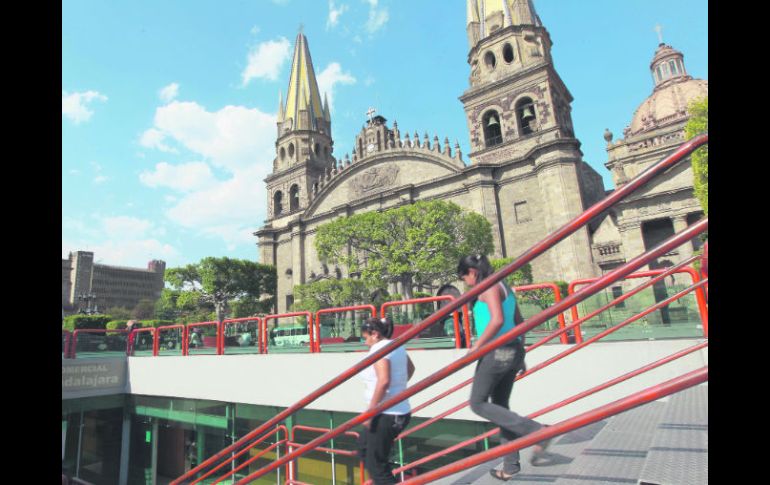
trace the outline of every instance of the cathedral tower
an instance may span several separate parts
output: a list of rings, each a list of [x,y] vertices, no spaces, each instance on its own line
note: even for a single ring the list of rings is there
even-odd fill
[[[552,41],[536,12],[532,0],[467,0],[467,32],[469,44],[470,86],[459,99],[463,102],[470,134],[471,166],[489,167],[494,180],[517,178],[518,182],[508,183],[486,188],[487,194],[479,197],[488,208],[488,200],[499,201],[498,214],[485,214],[491,220],[500,220],[497,238],[503,248],[502,255],[515,257],[528,247],[523,241],[534,242],[562,226],[604,194],[598,174],[583,161],[579,141],[575,139],[571,117],[571,95],[554,68],[551,52]],[[584,229],[552,249],[545,258],[551,259],[535,266],[535,279],[567,279],[589,276],[593,273],[588,232]],[[531,221],[529,227],[520,224]]]
[[[321,98],[306,37],[300,32],[296,39],[286,101],[280,94],[277,124],[276,157],[273,162],[273,172],[266,178],[268,197],[268,222],[280,219],[305,209],[308,205],[314,183],[334,166],[335,161],[332,155],[333,143],[331,136],[331,122],[327,98]]]

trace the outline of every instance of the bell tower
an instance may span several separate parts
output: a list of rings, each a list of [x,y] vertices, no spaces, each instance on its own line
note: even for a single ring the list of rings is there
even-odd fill
[[[331,134],[331,121],[327,97],[321,98],[306,37],[301,31],[296,38],[291,71],[285,103],[282,92],[279,96],[279,107],[277,121],[276,157],[273,162],[273,172],[266,178],[268,199],[268,221],[280,219],[307,208],[314,183],[331,169],[336,162],[332,155],[333,145]]]
[[[532,0],[466,0],[469,49],[467,60],[470,67],[469,87],[460,98],[465,110],[470,136],[471,151],[469,155],[471,165],[490,172],[489,177],[496,181],[518,176],[517,182],[497,182],[482,199],[499,201],[498,217],[502,220],[500,242],[506,255],[514,257],[529,246],[519,246],[525,237],[535,241],[560,227],[587,207],[583,180],[592,169],[583,161],[579,142],[574,136],[571,114],[572,97],[553,65],[551,38],[536,12]],[[586,230],[582,229],[549,252],[550,261],[537,267],[535,277],[545,280],[579,278],[593,275],[590,241]]]

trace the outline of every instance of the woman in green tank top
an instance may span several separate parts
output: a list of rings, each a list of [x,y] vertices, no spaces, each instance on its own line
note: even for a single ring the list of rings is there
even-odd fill
[[[500,427],[500,442],[504,443],[541,429],[544,425],[510,411],[509,400],[515,378],[519,371],[524,369],[524,359],[525,351],[521,337],[487,354],[478,361],[471,390],[470,405],[474,412]],[[479,296],[473,307],[473,315],[477,338],[468,352],[471,352],[501,336],[523,321],[512,290],[501,283],[493,286]],[[461,259],[458,265],[458,276],[471,288],[494,272],[485,255],[472,255]],[[495,479],[507,481],[520,471],[519,452],[515,451],[504,458],[502,470],[493,469],[489,472]],[[531,464],[536,465],[542,464],[550,439],[535,445]]]

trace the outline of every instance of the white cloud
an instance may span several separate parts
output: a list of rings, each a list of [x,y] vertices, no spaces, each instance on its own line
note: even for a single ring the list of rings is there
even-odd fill
[[[152,128],[145,131],[140,138],[140,144],[147,148],[157,149],[163,152],[172,153],[178,153],[178,151],[164,143],[166,136],[163,132],[154,128]]]
[[[93,111],[89,109],[88,105],[94,101],[100,101],[105,102],[109,99],[104,95],[96,91],[88,91],[80,93],[68,93],[62,89],[62,114],[70,119],[77,124],[89,120],[93,114]]]
[[[289,60],[291,53],[291,46],[287,38],[282,37],[277,40],[272,40],[261,43],[251,49],[248,55],[247,66],[242,73],[242,86],[246,86],[251,80],[256,78],[272,80],[276,80],[284,63]]]
[[[340,64],[336,62],[331,62],[317,77],[319,89],[323,97],[324,93],[328,95],[330,110],[333,110],[334,88],[336,84],[351,85],[356,83],[356,78],[352,76],[349,72],[343,72]]]
[[[160,99],[164,102],[168,103],[173,100],[178,96],[179,88],[179,83],[171,83],[160,90],[158,94]]]
[[[339,22],[339,18],[344,12],[348,10],[348,6],[342,3],[339,7],[335,7],[335,4],[333,0],[329,0],[329,13],[326,25],[326,29],[334,28]]]
[[[369,4],[369,12],[368,19],[365,25],[365,29],[370,35],[373,34],[384,26],[389,19],[389,13],[386,7],[378,8],[379,0],[364,0],[364,2]]]
[[[165,233],[162,228],[155,227],[150,221],[130,216],[113,216],[107,217],[95,216],[96,224],[86,224],[81,220],[66,218],[62,220],[62,229],[67,233],[78,234],[73,238],[65,236],[62,240],[62,258],[67,258],[69,252],[81,250],[94,252],[95,260],[102,264],[138,267],[146,267],[147,262],[153,259],[161,259],[173,266],[174,260],[180,258],[179,252],[171,245],[158,240],[150,235],[161,235]]]
[[[173,190],[183,192],[187,192],[200,189],[208,186],[214,181],[214,177],[208,165],[203,162],[194,162],[178,165],[171,165],[165,162],[161,162],[156,165],[154,171],[146,171],[141,173],[139,177],[141,182],[148,187],[167,187]]]
[[[227,106],[214,113],[193,102],[174,102],[157,108],[152,129],[158,131],[167,139],[175,142],[201,157],[203,161],[193,162],[175,166],[162,162],[139,176],[144,185],[182,192],[181,196],[164,195],[164,200],[171,205],[165,214],[173,223],[196,231],[203,236],[222,239],[231,250],[246,243],[252,245],[257,241],[251,233],[262,224],[266,213],[266,190],[263,181],[272,169],[272,161],[275,155],[275,115],[240,106]],[[223,181],[213,176],[208,163],[221,169],[229,177]]]
[[[231,172],[257,164],[269,165],[274,155],[275,129],[276,115],[264,113],[257,109],[228,105],[216,112],[210,112],[196,102],[181,102],[175,101],[167,105],[157,108],[154,120],[154,128],[190,150],[204,157],[215,166]]]
[[[102,184],[108,181],[110,178],[106,176],[102,175],[98,175],[93,179],[93,183],[99,185],[97,184]]]

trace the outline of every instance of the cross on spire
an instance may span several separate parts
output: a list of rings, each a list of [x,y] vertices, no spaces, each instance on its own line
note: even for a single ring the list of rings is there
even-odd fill
[[[660,24],[656,24],[655,28],[653,29],[657,32],[660,44],[663,44],[662,30],[663,30],[662,26]]]
[[[372,107],[370,107],[366,113],[368,115],[370,123],[371,121],[372,123],[374,113],[376,113],[376,109]]]

